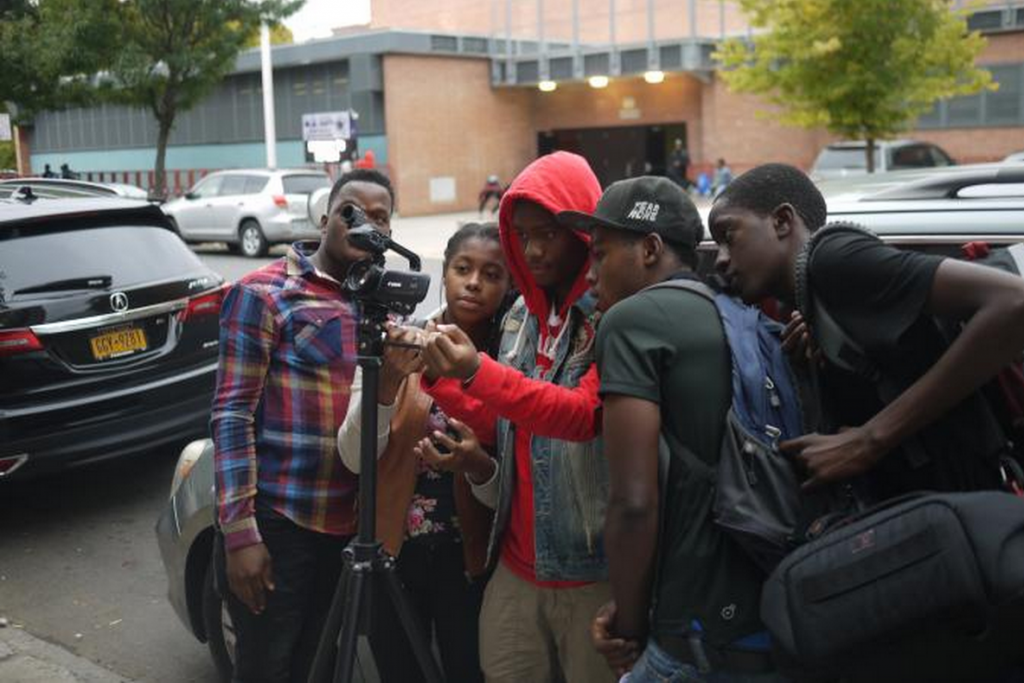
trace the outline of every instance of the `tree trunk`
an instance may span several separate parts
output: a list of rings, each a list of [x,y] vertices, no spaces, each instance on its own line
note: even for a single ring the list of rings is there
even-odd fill
[[[874,154],[876,147],[876,140],[872,137],[868,137],[866,140],[866,169],[869,174],[875,172],[875,166],[874,161],[875,159]]]
[[[166,200],[168,196],[166,181],[166,172],[165,165],[166,151],[170,134],[173,124],[173,116],[169,117],[162,117],[158,119],[158,128],[157,149],[154,173],[154,185],[150,190],[150,194],[155,196],[162,200]]]

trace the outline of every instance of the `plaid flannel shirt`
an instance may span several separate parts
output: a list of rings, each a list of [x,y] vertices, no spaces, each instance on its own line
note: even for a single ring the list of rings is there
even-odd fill
[[[262,542],[255,518],[256,500],[305,528],[334,535],[354,534],[357,479],[342,464],[336,452],[336,433],[347,412],[350,386],[356,364],[356,323],[352,307],[337,282],[318,273],[297,243],[289,249],[287,256],[242,278],[227,292],[221,312],[220,360],[211,420],[214,444],[218,521],[230,550]]]

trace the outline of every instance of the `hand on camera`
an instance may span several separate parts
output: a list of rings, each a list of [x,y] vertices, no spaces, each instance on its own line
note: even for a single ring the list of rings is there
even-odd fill
[[[473,430],[468,425],[449,417],[448,424],[458,434],[456,438],[436,430],[429,438],[421,439],[413,449],[417,456],[423,461],[435,469],[467,474],[474,483],[485,483],[494,473],[495,463],[482,447]],[[442,453],[439,447],[448,451],[448,454]]]
[[[399,389],[405,377],[412,373],[422,371],[424,365],[420,348],[410,348],[403,346],[384,345],[383,365],[380,373],[378,402],[384,405],[390,405],[394,403]],[[387,331],[387,340],[401,344],[414,344],[418,346],[422,345],[422,330],[417,328],[389,325]]]
[[[429,378],[446,377],[456,378],[465,381],[475,375],[480,365],[480,360],[476,347],[467,335],[455,325],[440,324],[436,326],[437,334],[431,335],[425,345],[423,354]]]

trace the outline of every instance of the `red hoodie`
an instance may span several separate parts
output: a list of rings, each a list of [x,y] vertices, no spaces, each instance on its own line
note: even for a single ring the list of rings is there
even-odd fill
[[[595,438],[600,429],[599,380],[593,363],[575,388],[562,387],[547,381],[528,379],[521,373],[481,353],[481,366],[471,384],[464,389],[458,380],[440,380],[427,388],[445,412],[464,420],[484,442],[493,442],[496,417],[508,418],[516,426],[514,443],[516,480],[508,525],[503,539],[502,558],[516,574],[539,585],[563,587],[583,584],[579,582],[539,582],[535,574],[534,512],[531,458],[531,442],[533,434],[573,441],[586,441]],[[571,307],[588,289],[586,278],[589,262],[584,263],[566,300],[561,303],[556,325],[550,321],[550,302],[546,292],[537,285],[525,261],[518,237],[512,226],[513,209],[518,200],[527,199],[542,206],[554,214],[567,210],[593,212],[601,193],[600,185],[586,161],[580,156],[566,152],[558,152],[538,159],[520,173],[502,198],[499,215],[500,237],[513,279],[523,296],[528,310],[538,320],[540,333],[535,361],[538,366],[549,367],[551,360],[540,352],[549,337],[558,335]],[[575,232],[579,239],[589,245],[589,234]]]

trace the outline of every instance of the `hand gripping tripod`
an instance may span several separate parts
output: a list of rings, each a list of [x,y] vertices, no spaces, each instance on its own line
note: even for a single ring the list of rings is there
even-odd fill
[[[354,264],[345,285],[358,305],[358,362],[363,378],[358,506],[358,534],[343,552],[343,567],[307,683],[349,683],[352,679],[358,635],[369,635],[373,612],[372,601],[383,583],[384,595],[393,605],[427,683],[443,683],[440,671],[395,571],[395,559],[389,556],[376,538],[375,522],[377,478],[376,440],[378,417],[378,382],[383,353],[384,326],[389,310],[408,315],[426,295],[429,277],[419,273],[420,261],[417,256],[369,227],[359,228],[366,221],[357,208],[346,219],[351,227],[348,239],[357,247],[375,254],[375,260]],[[402,273],[382,270],[382,253],[390,248],[406,257],[413,272]],[[336,662],[332,679],[329,673],[332,661]]]

